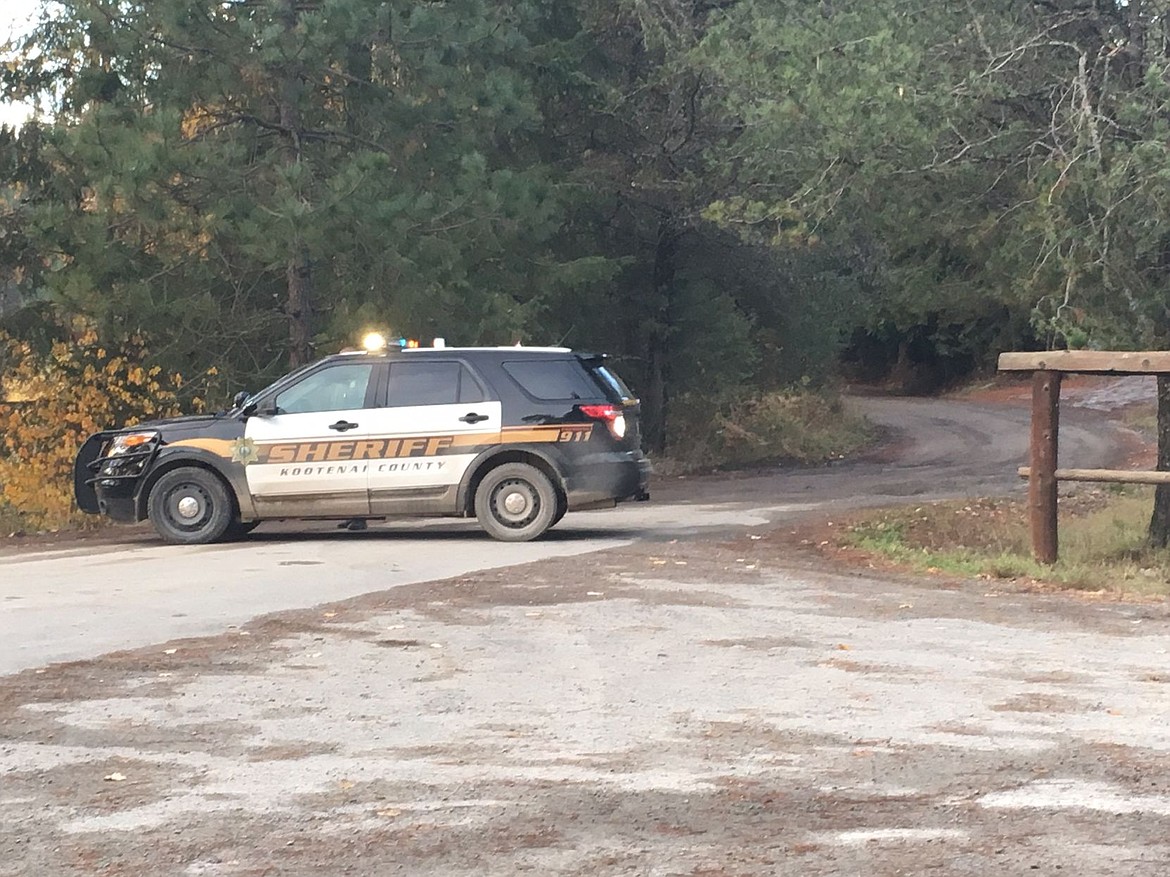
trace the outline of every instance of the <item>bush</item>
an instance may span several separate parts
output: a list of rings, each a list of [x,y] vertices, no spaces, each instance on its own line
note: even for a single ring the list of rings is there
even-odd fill
[[[672,438],[667,450],[667,458],[659,469],[685,471],[724,468],[740,468],[778,463],[816,464],[839,458],[857,450],[873,440],[873,431],[867,422],[846,412],[841,397],[828,391],[792,389],[747,398],[713,401],[694,396],[679,396],[671,407]]]
[[[144,337],[134,334],[111,346],[101,345],[95,331],[86,329],[72,342],[55,342],[47,353],[40,354],[28,343],[0,333],[0,363],[3,367],[0,400],[0,505],[8,522],[16,515],[30,528],[58,528],[85,518],[74,507],[71,469],[79,446],[90,434],[109,427],[178,414],[181,377],[150,365]],[[192,399],[194,409],[202,409],[202,399]]]

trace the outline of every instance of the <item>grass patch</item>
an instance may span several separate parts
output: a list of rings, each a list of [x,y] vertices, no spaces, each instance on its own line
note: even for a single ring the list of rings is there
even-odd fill
[[[0,544],[12,537],[20,538],[65,532],[90,532],[114,526],[113,522],[106,516],[88,515],[76,510],[64,521],[55,521],[48,524],[38,516],[21,511],[0,497]]]
[[[23,515],[0,498],[0,538],[7,537],[12,534],[25,532],[28,528],[28,523]]]
[[[1153,488],[1127,487],[1084,488],[1060,498],[1060,561],[1049,568],[1032,560],[1026,502],[1015,499],[985,499],[947,502],[867,513],[840,529],[839,544],[868,552],[914,570],[1003,579],[1033,579],[1078,589],[1146,594],[1170,594],[1170,549],[1152,549],[1146,542],[1146,530],[1152,506]]]
[[[1121,421],[1125,426],[1145,436],[1150,437],[1156,440],[1157,432],[1157,414],[1156,407],[1147,405],[1136,406],[1123,410],[1121,416]]]

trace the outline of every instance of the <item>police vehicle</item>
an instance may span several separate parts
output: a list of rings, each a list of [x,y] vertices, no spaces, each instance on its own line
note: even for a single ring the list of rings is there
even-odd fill
[[[612,506],[621,501],[648,499],[649,464],[640,449],[639,402],[601,356],[561,348],[459,348],[386,345],[374,334],[362,350],[335,354],[292,372],[257,394],[239,394],[228,412],[155,421],[91,435],[81,448],[74,466],[74,495],[81,510],[129,523],[149,519],[162,538],[173,543],[198,544],[242,536],[263,521],[281,519],[362,521],[397,516],[475,516],[487,534],[504,541],[527,541],[542,535],[569,511]]]

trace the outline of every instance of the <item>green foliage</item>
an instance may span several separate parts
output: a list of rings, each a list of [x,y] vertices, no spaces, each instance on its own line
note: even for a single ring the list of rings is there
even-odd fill
[[[55,253],[43,282],[45,294],[111,330],[149,329],[168,362],[190,368],[219,363],[237,376],[281,371],[289,324],[300,324],[326,352],[347,342],[370,314],[412,335],[428,330],[472,341],[508,340],[528,324],[533,301],[559,266],[543,246],[559,223],[559,196],[546,168],[532,160],[539,119],[531,83],[533,5],[465,0],[434,6],[337,0],[214,4],[167,0],[126,8],[95,0],[69,0],[27,43],[19,67],[7,73],[9,95],[48,94],[56,114],[39,154],[60,176],[52,188],[26,186],[29,227],[41,253]],[[304,302],[294,297],[289,273],[303,274]]]
[[[740,204],[735,155],[744,132],[738,103],[709,68],[704,42],[727,12],[704,3],[688,10],[674,4],[459,0],[437,5],[349,0],[120,4],[102,0],[68,0],[53,9],[0,75],[8,98],[36,98],[53,119],[0,146],[11,173],[10,227],[22,231],[1,241],[23,260],[26,299],[47,299],[92,318],[106,333],[149,330],[163,363],[187,373],[218,364],[233,385],[257,385],[285,368],[286,357],[345,346],[367,325],[468,343],[559,342],[611,351],[644,400],[651,444],[663,447],[672,396],[701,393],[714,398],[747,382],[767,389],[826,376],[867,291],[860,258],[824,244],[792,210],[786,222],[803,230],[779,240],[745,240],[727,232],[722,204]]]
[[[0,131],[0,288],[88,316],[108,336],[146,330],[167,368],[193,374],[219,364],[233,386],[261,384],[295,359],[345,346],[367,325],[464,343],[557,342],[609,351],[644,400],[649,444],[660,452],[670,441],[678,398],[721,400],[735,387],[763,393],[799,382],[826,383],[843,349],[858,375],[893,374],[907,389],[926,390],[989,364],[1000,349],[1027,345],[1136,347],[1163,343],[1170,323],[1170,122],[1170,20],[1164,3],[1026,4],[736,0],[730,3],[451,0],[441,4],[336,0],[229,2],[66,0],[47,8],[41,27],[0,69],[4,97],[36,99],[46,115],[18,132]],[[19,327],[22,338],[36,335],[35,318]]]

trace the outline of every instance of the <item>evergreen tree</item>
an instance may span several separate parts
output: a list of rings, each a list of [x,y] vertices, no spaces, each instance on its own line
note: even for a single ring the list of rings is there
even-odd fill
[[[60,180],[54,191],[32,196],[30,228],[53,266],[44,281],[52,297],[111,326],[143,326],[164,339],[173,363],[227,361],[240,373],[266,373],[310,358],[318,341],[330,350],[367,322],[401,332],[433,331],[470,340],[508,340],[523,328],[545,275],[557,273],[555,262],[535,256],[559,224],[558,194],[530,144],[539,120],[531,88],[532,5],[461,0],[440,4],[351,0],[241,0],[237,2],[70,0],[55,6],[5,75],[8,97],[39,97],[53,116],[45,130],[46,154]]]

